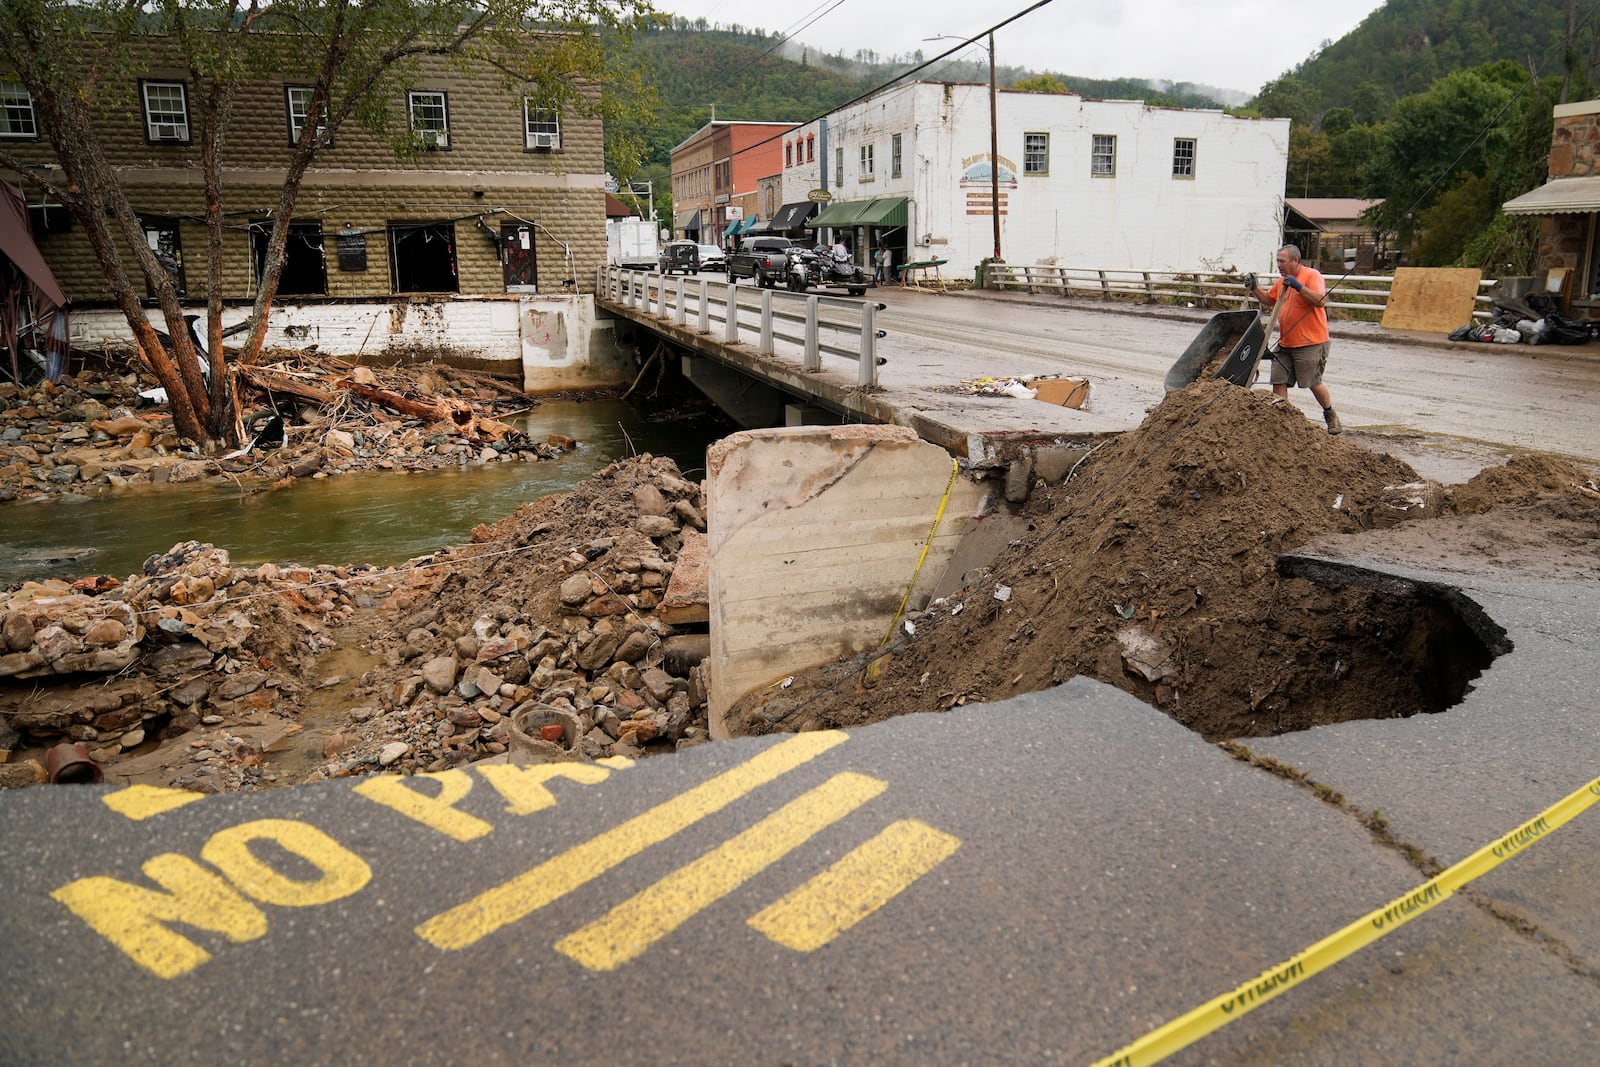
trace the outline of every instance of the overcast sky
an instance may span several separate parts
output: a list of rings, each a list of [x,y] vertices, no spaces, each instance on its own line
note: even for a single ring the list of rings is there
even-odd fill
[[[1339,40],[1384,0],[1350,0],[1337,4],[1310,4],[1280,0],[1055,0],[995,33],[998,63],[1095,78],[1124,77],[1194,82],[1254,95],[1262,86],[1304,60],[1325,41]],[[957,42],[924,42],[922,38],[944,34],[967,38],[1030,6],[1031,0],[975,3],[970,0],[802,0],[787,3],[770,0],[654,0],[658,9],[690,18],[783,34],[829,53],[871,48],[882,57],[923,49],[928,58]],[[984,58],[985,52],[975,47],[967,50],[973,58]]]

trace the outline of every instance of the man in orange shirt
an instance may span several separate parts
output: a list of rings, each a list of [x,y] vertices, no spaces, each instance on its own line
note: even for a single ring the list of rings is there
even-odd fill
[[[1295,385],[1309,389],[1322,408],[1328,432],[1335,435],[1342,432],[1342,424],[1332,405],[1331,395],[1322,378],[1329,351],[1329,337],[1326,312],[1327,290],[1324,278],[1316,269],[1302,264],[1300,249],[1289,243],[1277,252],[1276,259],[1280,280],[1268,291],[1261,290],[1252,274],[1246,284],[1253,296],[1264,304],[1274,305],[1282,298],[1288,298],[1278,317],[1279,345],[1273,358],[1271,382],[1274,393],[1280,398],[1287,398],[1289,386]]]

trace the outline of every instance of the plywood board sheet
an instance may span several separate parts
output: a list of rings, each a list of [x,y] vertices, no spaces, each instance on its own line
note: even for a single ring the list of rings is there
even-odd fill
[[[1446,334],[1459,327],[1470,323],[1481,276],[1480,270],[1467,268],[1398,268],[1381,323],[1386,328]]]

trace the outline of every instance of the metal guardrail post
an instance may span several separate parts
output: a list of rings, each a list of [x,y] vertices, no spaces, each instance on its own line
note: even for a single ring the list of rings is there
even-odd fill
[[[676,306],[673,319],[674,324],[682,328],[686,323],[686,315],[685,296],[686,278],[680,275],[677,279],[676,292]]]
[[[1101,288],[1103,300],[1110,301],[1110,289],[1105,270],[1097,270]]]
[[[819,328],[818,324],[819,298],[813,294],[806,298],[806,317],[804,331],[804,344],[803,369],[807,371],[819,371],[821,367],[819,347]]]
[[[698,320],[698,333],[707,334],[710,330],[709,297],[709,281],[702,278],[698,279],[699,291]]]
[[[862,318],[858,374],[858,385],[865,387],[875,386],[877,374],[876,346],[877,332],[875,324],[876,303],[869,301],[862,304]]]
[[[759,354],[765,356],[773,355],[775,351],[774,342],[773,303],[774,292],[770,289],[761,289],[760,314]]]
[[[724,325],[724,341],[729,344],[734,344],[738,342],[738,289],[731,279],[726,285],[724,296],[726,301],[726,313]]]
[[[1145,270],[1142,275],[1146,291],[1147,303],[1151,304],[1155,304],[1155,290],[1152,282],[1151,273]]]

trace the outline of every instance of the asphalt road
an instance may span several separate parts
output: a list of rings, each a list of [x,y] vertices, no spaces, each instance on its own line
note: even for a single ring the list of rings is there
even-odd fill
[[[1400,453],[1430,451],[1464,458],[1467,474],[1516,450],[1548,451],[1592,463],[1600,460],[1600,347],[1452,344],[1439,337],[1387,332],[1374,324],[1336,323],[1326,379],[1346,427],[1365,439],[1381,439]],[[1162,398],[1165,372],[1210,317],[1206,312],[1122,306],[1113,312],[1093,302],[981,292],[937,294],[887,288],[874,293],[888,307],[878,318],[888,333],[879,350],[889,358],[879,375],[888,390],[927,388],[930,374],[948,385],[969,377],[1056,374],[1089,378],[1094,384],[1091,405],[1095,412],[1131,428]],[[1319,409],[1307,390],[1296,390],[1290,396],[1311,417],[1320,421]],[[1457,473],[1448,464],[1439,473]]]
[[[1512,833],[1567,795],[1596,798],[1600,726],[1592,668],[1600,641],[1600,574],[1579,570],[1563,578],[1432,568],[1357,542],[1320,558],[1337,572],[1448,581],[1506,630],[1511,644],[1458,707],[1437,715],[1340,725],[1249,744],[1256,763],[1207,743],[1123,693],[1086,680],[993,705],[900,719],[858,731],[719,743],[636,764],[531,770],[480,765],[439,776],[341,782],[213,798],[74,785],[1,792],[0,1063],[1036,1064],[1092,1062],[1218,996],[1228,1024],[1174,1055],[1171,1063],[1593,1063],[1600,1040],[1600,808]],[[1592,364],[1544,354],[1453,353],[1340,339],[1346,419],[1381,423],[1433,409],[1465,438],[1528,448],[1515,413],[1536,411],[1571,455],[1596,456]],[[1124,332],[1148,352],[1192,334],[1188,324],[1047,309],[907,294],[947,321],[926,327],[948,340],[971,321],[1093,334],[1095,341],[1061,340],[1060,361]],[[1449,866],[1488,846],[1505,860],[1452,897],[1431,891],[1421,865]],[[1312,976],[1303,949],[1363,921],[1380,939]],[[1488,365],[1479,381],[1507,386],[1469,415],[1456,368]],[[1445,398],[1411,400],[1399,363],[1430,370]],[[1112,361],[1089,372],[1149,389]],[[1102,360],[1168,359],[1123,351]]]

